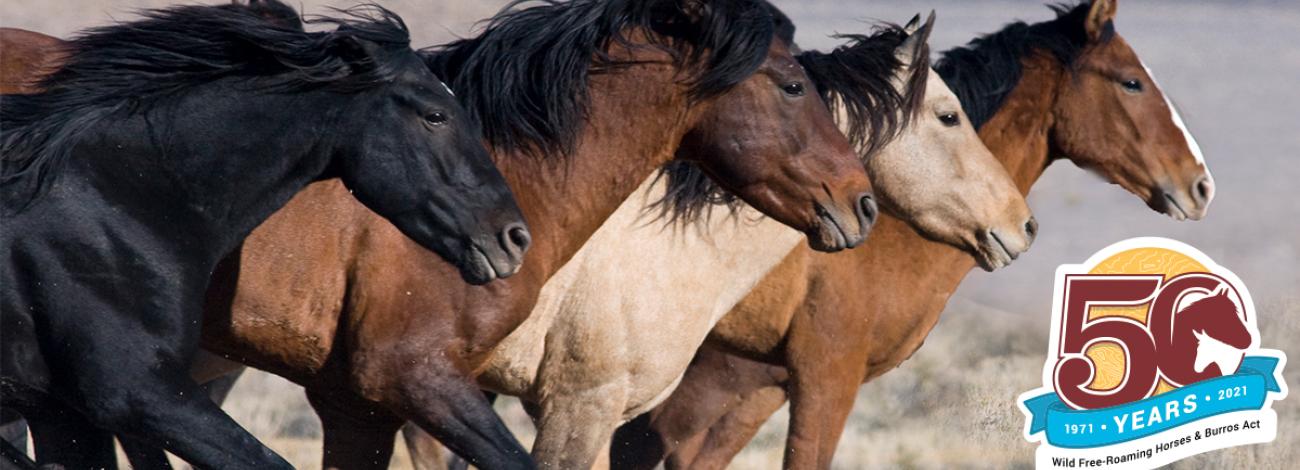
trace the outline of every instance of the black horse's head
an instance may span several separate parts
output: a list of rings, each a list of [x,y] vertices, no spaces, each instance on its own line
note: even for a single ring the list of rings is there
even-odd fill
[[[373,4],[342,11],[338,15],[308,21],[336,26],[332,31],[308,32],[291,8],[275,0],[253,0],[249,5],[183,6],[142,12],[143,20],[90,30],[70,43],[68,62],[41,83],[43,94],[7,99],[0,116],[4,158],[0,160],[0,180],[14,207],[23,205],[22,197],[38,198],[75,145],[80,129],[133,103],[154,103],[200,84],[232,83],[231,92],[204,106],[215,110],[248,105],[250,95],[278,95],[280,106],[302,108],[278,110],[315,125],[308,153],[313,163],[295,163],[307,178],[338,176],[363,204],[387,219],[410,238],[456,265],[468,282],[478,284],[516,273],[531,239],[513,195],[482,144],[478,123],[468,118],[449,90],[426,66],[409,44],[409,33],[399,16]],[[265,160],[258,165],[274,165],[276,160]]]
[[[406,30],[400,19],[380,9],[372,10],[381,21],[345,22],[336,30],[338,51],[356,70],[376,72],[388,80],[350,95],[351,111],[339,116],[347,133],[337,136],[336,171],[361,202],[390,221],[409,237],[435,251],[456,265],[467,282],[478,284],[515,274],[532,239],[509,188],[489,157],[474,119],[469,118],[452,93],[409,47]]]

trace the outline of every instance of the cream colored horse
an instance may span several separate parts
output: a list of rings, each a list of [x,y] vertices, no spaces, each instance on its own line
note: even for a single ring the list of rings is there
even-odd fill
[[[540,466],[570,469],[604,465],[611,434],[621,423],[655,406],[672,391],[711,327],[801,240],[799,234],[745,207],[733,217],[713,217],[701,222],[702,227],[667,228],[644,217],[647,205],[663,196],[664,185],[646,181],[545,286],[530,318],[500,345],[479,383],[486,389],[519,397],[529,405],[539,431],[532,451]],[[931,237],[969,250],[990,270],[1008,263],[1031,243],[1029,208],[1000,164],[990,155],[961,111],[960,102],[935,74],[929,73],[921,112],[904,131],[866,164],[883,206]],[[930,22],[921,31],[909,24],[910,36],[895,52],[904,64],[911,64],[929,32]],[[980,246],[970,234],[991,230],[1000,234],[1001,246]],[[898,88],[906,87],[902,73],[894,81]]]

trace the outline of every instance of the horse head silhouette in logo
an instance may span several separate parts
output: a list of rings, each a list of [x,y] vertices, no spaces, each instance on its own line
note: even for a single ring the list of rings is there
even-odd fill
[[[1178,313],[1176,321],[1190,323],[1190,329],[1196,342],[1196,354],[1193,366],[1196,373],[1203,373],[1211,365],[1216,366],[1220,376],[1235,373],[1244,355],[1244,350],[1251,346],[1252,337],[1239,306],[1232,298],[1228,286],[1222,285],[1211,294],[1190,300]]]

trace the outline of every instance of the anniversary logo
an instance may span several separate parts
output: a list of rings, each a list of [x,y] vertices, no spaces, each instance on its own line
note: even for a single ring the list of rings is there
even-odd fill
[[[1048,355],[1043,371],[1043,387],[1021,395],[1017,402],[1026,417],[1025,438],[1039,444],[1035,460],[1039,468],[1152,468],[1207,451],[1274,440],[1277,420],[1270,403],[1285,397],[1288,391],[1281,373],[1286,361],[1281,351],[1260,348],[1256,313],[1248,289],[1234,274],[1191,246],[1165,238],[1134,238],[1099,251],[1082,265],[1060,265],[1055,276],[1054,307]]]

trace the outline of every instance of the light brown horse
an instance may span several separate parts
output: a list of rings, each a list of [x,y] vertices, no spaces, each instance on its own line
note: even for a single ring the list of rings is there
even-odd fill
[[[899,220],[883,216],[867,248],[833,259],[797,249],[717,325],[677,390],[662,406],[623,428],[613,441],[614,463],[619,468],[647,468],[669,453],[668,468],[723,468],[766,420],[789,397],[791,418],[785,457],[786,468],[828,468],[859,385],[892,369],[912,355],[936,323],[944,305],[973,264],[970,257],[950,247],[923,239]],[[946,54],[936,68],[958,94],[984,140],[1026,194],[1056,154],[1094,171],[1145,200],[1151,207],[1177,218],[1202,218],[1213,196],[1213,186],[1196,144],[1184,130],[1180,118],[1128,44],[1114,30],[1115,1],[1099,0],[1060,11],[1058,19],[1032,25],[1018,23]]]
[[[434,53],[430,61],[484,125],[498,163],[529,218],[534,242],[523,271],[489,286],[465,287],[455,269],[406,240],[390,225],[351,201],[341,184],[326,182],[309,187],[249,237],[242,252],[215,274],[204,331],[205,347],[284,376],[304,385],[325,426],[325,467],[386,468],[396,430],[405,419],[413,421],[477,464],[491,468],[528,467],[530,462],[471,381],[496,344],[526,318],[541,286],[649,173],[675,156],[694,160],[717,182],[771,217],[805,233],[814,247],[829,252],[860,244],[876,214],[864,170],[784,42],[773,37],[774,22],[766,3],[751,1],[697,3],[576,1],[502,12],[478,38],[463,40]]]

